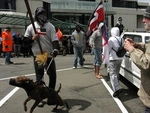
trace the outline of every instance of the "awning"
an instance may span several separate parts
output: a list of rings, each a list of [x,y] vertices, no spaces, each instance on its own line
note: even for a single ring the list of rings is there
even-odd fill
[[[29,25],[31,23],[30,19],[27,14],[23,13],[11,12],[0,11],[0,24],[6,24],[10,25],[21,26],[25,27]],[[76,29],[75,28],[76,23],[65,22],[57,20],[50,20],[50,21],[56,28],[58,27],[62,27],[60,28],[68,30],[72,29]],[[81,26],[85,29],[87,29],[87,25],[83,25]]]
[[[25,26],[30,24],[31,23],[29,17],[27,17],[25,13],[10,12],[8,12],[0,11],[0,24],[5,24],[14,25]]]

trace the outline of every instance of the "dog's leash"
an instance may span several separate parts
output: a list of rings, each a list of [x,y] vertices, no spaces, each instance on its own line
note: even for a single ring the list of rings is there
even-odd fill
[[[48,66],[47,67],[46,71],[48,71],[49,68],[54,58],[52,57],[51,56],[51,61],[50,61]]]

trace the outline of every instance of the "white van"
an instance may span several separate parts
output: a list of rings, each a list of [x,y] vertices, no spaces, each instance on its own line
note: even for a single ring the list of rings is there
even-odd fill
[[[137,87],[139,88],[140,87],[141,77],[140,69],[132,62],[127,52],[125,56],[125,57],[122,62],[120,70],[120,75],[122,75],[124,77],[133,84]],[[148,43],[148,41],[150,38],[150,33],[146,33],[134,32],[125,32],[121,37],[125,38],[123,39],[130,38],[136,42],[139,42]]]

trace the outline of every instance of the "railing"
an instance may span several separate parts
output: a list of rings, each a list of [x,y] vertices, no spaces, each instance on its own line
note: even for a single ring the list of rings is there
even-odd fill
[[[97,2],[91,2],[85,1],[87,2],[83,1],[85,2],[79,1],[74,1],[60,0],[51,0],[51,8],[53,9],[62,10],[60,9],[66,10],[70,10],[68,9],[73,10],[77,10],[78,11],[83,10],[87,10],[92,11],[97,7],[99,3]],[[106,11],[113,11],[112,6],[112,5],[108,3],[104,3],[104,7]]]

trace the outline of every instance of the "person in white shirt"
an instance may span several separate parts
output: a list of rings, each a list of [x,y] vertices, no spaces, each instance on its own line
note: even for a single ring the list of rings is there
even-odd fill
[[[55,28],[47,19],[46,14],[46,10],[42,7],[38,7],[35,12],[35,21],[34,23],[37,33],[36,35],[35,32],[33,28],[32,24],[29,25],[26,30],[24,36],[25,37],[29,38],[32,45],[32,49],[34,61],[34,65],[36,76],[36,81],[39,82],[43,80],[44,74],[44,69],[46,69],[47,74],[49,77],[49,88],[51,88],[55,90],[56,82],[56,77],[57,79],[56,72],[56,67],[55,60],[51,57],[56,57],[58,53],[59,47],[58,38],[56,34]],[[48,57],[47,59],[46,66],[43,66],[39,68],[38,64],[35,60],[37,55],[41,54],[41,53],[37,39],[38,41],[39,39],[43,52],[44,52],[48,53]],[[48,99],[48,103],[51,103],[51,101],[52,100]],[[40,104],[39,106],[43,106],[45,104],[41,103]]]
[[[116,97],[120,94],[123,90],[119,83],[119,73],[121,64],[123,57],[118,57],[116,54],[116,52],[119,48],[120,47],[119,42],[123,41],[122,42],[122,44],[124,43],[122,38],[121,40],[121,38],[119,32],[119,28],[117,27],[113,27],[111,30],[111,36],[108,41],[109,53],[109,62],[108,66],[109,70],[110,81],[112,86],[112,88],[114,92],[113,96]]]

